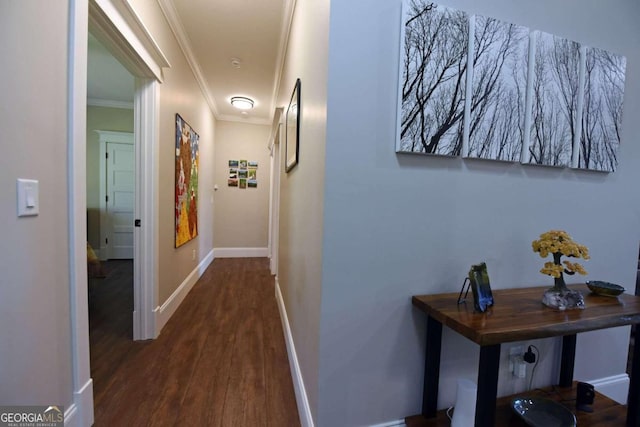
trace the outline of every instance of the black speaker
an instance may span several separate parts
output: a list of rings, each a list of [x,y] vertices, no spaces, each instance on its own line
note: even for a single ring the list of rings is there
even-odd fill
[[[591,406],[594,401],[595,393],[594,386],[588,383],[582,382],[578,382],[577,385],[576,408],[579,410],[586,412],[593,412],[593,408]]]

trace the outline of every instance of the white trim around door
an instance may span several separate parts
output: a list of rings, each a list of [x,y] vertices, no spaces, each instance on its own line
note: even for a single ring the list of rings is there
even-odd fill
[[[154,309],[157,304],[157,264],[158,260],[157,241],[158,230],[156,218],[158,198],[157,185],[159,175],[157,158],[159,115],[159,81],[161,77],[161,69],[171,66],[138,16],[128,0],[89,0],[89,27],[93,35],[136,77],[134,103],[134,132],[136,164],[136,203],[134,211],[134,217],[140,226],[134,228],[134,301],[133,324],[134,340],[154,339],[158,333],[155,323]]]
[[[135,254],[134,273],[142,285],[134,288],[134,302],[133,327],[134,339],[152,339],[158,336],[160,329],[156,323],[154,311],[158,300],[158,249],[157,245],[159,232],[157,219],[158,205],[158,189],[159,173],[158,164],[159,88],[159,83],[153,79],[135,78],[134,116],[135,142],[137,170],[144,170],[146,173],[136,173],[136,191],[145,197],[136,197],[135,216],[140,221],[134,229],[134,248]]]
[[[69,243],[70,314],[73,400],[65,412],[65,424],[69,426],[91,426],[94,420],[92,380],[90,376],[88,318],[88,301],[86,251],[87,232],[86,227],[86,107],[88,27],[87,0],[69,0],[68,47],[68,108],[67,112],[68,146],[68,171],[67,175]]]
[[[116,8],[114,0],[69,0],[68,47],[68,103],[67,118],[68,140],[68,171],[67,180],[69,219],[69,267],[73,401],[65,414],[69,416],[65,423],[71,426],[90,426],[94,422],[92,381],[90,375],[86,254],[87,231],[86,226],[86,160],[87,54],[88,28],[109,38],[111,46],[119,47],[120,59],[126,59],[129,69],[135,76],[147,78],[143,84],[136,84],[136,113],[140,120],[134,132],[146,141],[139,147],[145,151],[141,185],[145,192],[142,196],[141,219],[146,220],[145,231],[140,233],[143,244],[139,244],[140,250],[139,259],[147,264],[140,273],[143,304],[142,320],[139,324],[137,339],[154,338],[156,334],[153,309],[157,290],[157,224],[154,217],[157,212],[157,156],[146,155],[149,150],[153,153],[158,144],[158,77],[162,74],[161,69],[170,66],[127,0],[116,2],[122,6],[117,16],[112,16],[104,10]]]
[[[269,142],[270,158],[270,164],[271,168],[270,175],[269,223],[268,245],[270,262],[270,273],[277,276],[278,270],[279,225],[280,185],[280,167],[281,163],[280,142],[280,138],[282,130],[282,108],[276,108],[274,115],[274,121],[272,127],[272,131]]]

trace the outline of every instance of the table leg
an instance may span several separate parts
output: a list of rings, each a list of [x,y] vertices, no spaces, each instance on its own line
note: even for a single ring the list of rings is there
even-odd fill
[[[634,333],[634,345],[632,357],[631,372],[628,396],[627,420],[626,425],[636,427],[640,426],[640,348],[637,347],[640,345],[640,325],[636,325]]]
[[[563,337],[562,351],[560,372],[559,385],[561,387],[571,387],[573,380],[575,358],[576,346],[576,334],[572,334]]]
[[[475,426],[480,427],[491,426],[495,426],[496,401],[498,381],[500,356],[500,344],[480,347],[480,355],[478,377],[478,383],[476,405]]]
[[[425,365],[423,388],[423,394],[422,415],[427,418],[432,418],[436,416],[438,395],[441,349],[442,324],[431,316],[427,316],[426,350]]]

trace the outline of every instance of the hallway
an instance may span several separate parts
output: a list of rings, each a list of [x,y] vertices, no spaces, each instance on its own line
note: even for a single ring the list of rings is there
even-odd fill
[[[95,426],[145,425],[150,426],[194,425],[203,426],[300,426],[280,319],[274,293],[274,278],[270,275],[267,258],[245,258],[241,259],[216,259],[198,281],[156,340],[143,342],[126,341],[116,337],[103,337],[119,344],[112,349],[120,354],[104,358],[117,362],[110,367],[92,365],[98,355],[91,356],[95,401]],[[104,346],[92,345],[92,352],[110,350]]]

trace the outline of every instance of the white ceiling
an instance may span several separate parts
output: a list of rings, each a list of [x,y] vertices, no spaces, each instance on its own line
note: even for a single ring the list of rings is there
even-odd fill
[[[274,109],[287,33],[283,29],[288,28],[292,0],[158,0],[196,76],[207,91],[206,97],[212,110],[218,119],[270,124]],[[133,102],[133,77],[91,36],[89,41],[88,98],[121,102]],[[244,116],[228,102],[232,96],[245,96],[255,100],[255,107]],[[233,59],[239,60],[239,69],[232,64]]]

